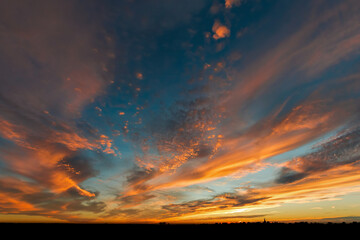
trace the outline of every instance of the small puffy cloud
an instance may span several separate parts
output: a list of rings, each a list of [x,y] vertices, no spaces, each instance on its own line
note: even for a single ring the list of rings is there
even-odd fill
[[[241,4],[241,0],[225,0],[225,7],[228,8],[232,8],[234,6],[239,6]]]
[[[142,80],[143,78],[143,74],[139,72],[138,71],[135,75],[137,79]]]
[[[224,25],[222,25],[219,21],[215,21],[214,25],[213,25],[212,29],[213,33],[214,31],[213,38],[217,40],[218,39],[228,37],[230,36],[230,29]]]

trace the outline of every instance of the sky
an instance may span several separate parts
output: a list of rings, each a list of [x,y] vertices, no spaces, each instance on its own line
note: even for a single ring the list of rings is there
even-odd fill
[[[298,1],[276,0],[122,0],[17,1],[1,0],[0,8],[0,222],[143,223],[190,223],[243,222],[268,220],[289,222],[296,221],[360,221],[360,2],[356,0],[310,0]]]

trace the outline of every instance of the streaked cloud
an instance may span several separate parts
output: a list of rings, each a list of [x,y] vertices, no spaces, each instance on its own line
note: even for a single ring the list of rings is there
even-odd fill
[[[356,164],[360,159],[358,152],[359,146],[359,129],[354,129],[346,132],[332,140],[323,144],[313,153],[299,157],[287,162],[282,168],[276,181],[280,183],[288,183],[300,180],[300,179],[304,178],[313,173],[339,167],[343,165],[349,165]]]
[[[166,206],[165,208],[181,219],[181,216],[196,212],[197,213],[208,212],[209,216],[219,210],[230,209],[244,208],[248,205],[258,207],[271,205],[276,206],[281,203],[288,202],[297,202],[320,201],[337,197],[353,191],[358,191],[357,186],[360,180],[358,176],[360,156],[358,156],[358,150],[359,138],[358,129],[353,129],[345,132],[338,136],[334,139],[330,139],[324,143],[314,152],[292,160],[286,163],[280,170],[279,175],[274,181],[273,186],[262,188],[253,188],[237,192],[218,195],[211,199]]]

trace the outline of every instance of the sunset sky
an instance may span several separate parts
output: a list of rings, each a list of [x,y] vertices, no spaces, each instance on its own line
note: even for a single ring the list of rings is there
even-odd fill
[[[265,218],[271,221],[360,221],[360,1],[356,0],[124,0],[68,0],[0,0],[0,222],[149,223],[196,223],[261,221]]]

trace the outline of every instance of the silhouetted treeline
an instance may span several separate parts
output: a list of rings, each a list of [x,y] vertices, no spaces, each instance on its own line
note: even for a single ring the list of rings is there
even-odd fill
[[[187,238],[196,236],[202,238],[215,236],[245,238],[245,234],[265,238],[281,237],[288,238],[311,237],[316,236],[339,236],[346,237],[357,236],[360,229],[360,222],[342,223],[334,223],[330,222],[326,223],[308,222],[285,223],[275,222],[252,222],[230,223],[198,224],[171,224],[164,222],[156,224],[68,224],[66,223],[62,224],[56,223],[52,224],[42,223],[38,224],[4,223],[0,224],[0,229],[3,234],[9,233],[13,236],[17,234],[26,234],[26,236],[40,236],[49,233],[54,236],[61,237],[74,237],[78,236],[82,238],[87,237],[92,237],[99,234],[105,239],[116,236],[120,239],[125,238],[125,236],[139,237],[140,236],[162,238],[170,239]]]

